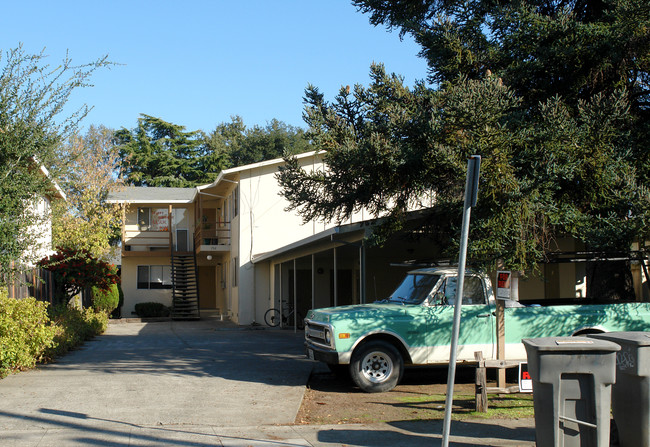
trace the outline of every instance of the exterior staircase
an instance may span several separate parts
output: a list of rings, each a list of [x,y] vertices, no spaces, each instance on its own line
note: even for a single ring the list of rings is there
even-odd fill
[[[172,264],[172,286],[173,295],[171,317],[178,320],[200,319],[197,271],[196,260],[194,254],[180,254],[172,252],[171,262]]]

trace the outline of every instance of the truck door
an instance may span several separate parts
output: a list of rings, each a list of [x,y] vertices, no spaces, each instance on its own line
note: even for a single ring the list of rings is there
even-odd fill
[[[474,351],[482,351],[485,359],[494,358],[494,341],[495,335],[492,310],[488,302],[483,280],[480,276],[468,275],[465,277],[461,315],[461,324],[459,334],[458,361],[469,360],[474,361]],[[431,329],[428,333],[430,337],[428,341],[429,349],[429,363],[448,363],[450,356],[450,348],[457,283],[457,278],[452,276],[442,279],[433,298],[435,302],[431,308]]]

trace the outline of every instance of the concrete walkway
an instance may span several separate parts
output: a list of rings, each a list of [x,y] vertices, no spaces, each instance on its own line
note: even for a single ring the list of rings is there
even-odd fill
[[[102,445],[110,446],[343,446],[431,446],[440,444],[441,422],[403,422],[390,424],[320,426],[293,425],[313,363],[304,358],[301,333],[285,330],[250,330],[211,318],[196,322],[171,322],[111,324],[106,333],[52,364],[0,380],[0,446],[35,446]],[[534,425],[532,420],[453,423],[453,445],[534,445]]]

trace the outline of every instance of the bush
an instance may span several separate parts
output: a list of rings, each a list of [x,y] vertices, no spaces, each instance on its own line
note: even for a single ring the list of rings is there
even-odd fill
[[[116,267],[94,257],[88,250],[65,247],[58,247],[56,253],[39,261],[38,265],[52,272],[57,289],[55,300],[56,304],[65,303],[88,287],[96,286],[107,291],[111,284],[119,282]]]
[[[6,290],[0,290],[0,377],[4,377],[10,373],[34,367],[36,363],[44,358],[45,352],[55,346],[55,335],[57,331],[56,327],[52,325],[47,313],[48,304],[31,298],[19,300],[8,298]]]
[[[121,318],[121,310],[123,306],[124,302],[124,295],[122,287],[121,289],[121,284],[118,282],[117,284],[119,300],[118,303],[118,308],[114,309],[109,318],[113,318],[117,319]]]
[[[107,290],[104,290],[96,286],[92,286],[92,307],[97,312],[103,312],[109,315],[119,306],[120,296],[117,284],[111,284]]]
[[[139,303],[135,305],[135,311],[138,316],[142,318],[153,317],[166,317],[170,315],[170,309],[166,306],[161,303],[155,302],[145,302],[143,303]]]
[[[60,356],[79,346],[84,342],[91,339],[96,336],[101,334],[106,330],[108,323],[108,315],[103,311],[96,311],[92,308],[80,309],[68,307],[64,305],[59,305],[50,309],[51,319],[56,324],[57,330],[55,337],[56,345],[46,353],[51,357]]]

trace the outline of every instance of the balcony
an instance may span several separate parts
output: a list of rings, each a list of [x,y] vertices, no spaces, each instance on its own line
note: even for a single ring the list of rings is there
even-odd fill
[[[123,245],[122,256],[150,256],[171,255],[172,238],[170,231],[151,231],[125,230],[123,236]]]
[[[196,248],[196,253],[209,252],[228,252],[231,248],[231,235],[230,222],[208,221],[204,221],[195,228],[194,245]]]

